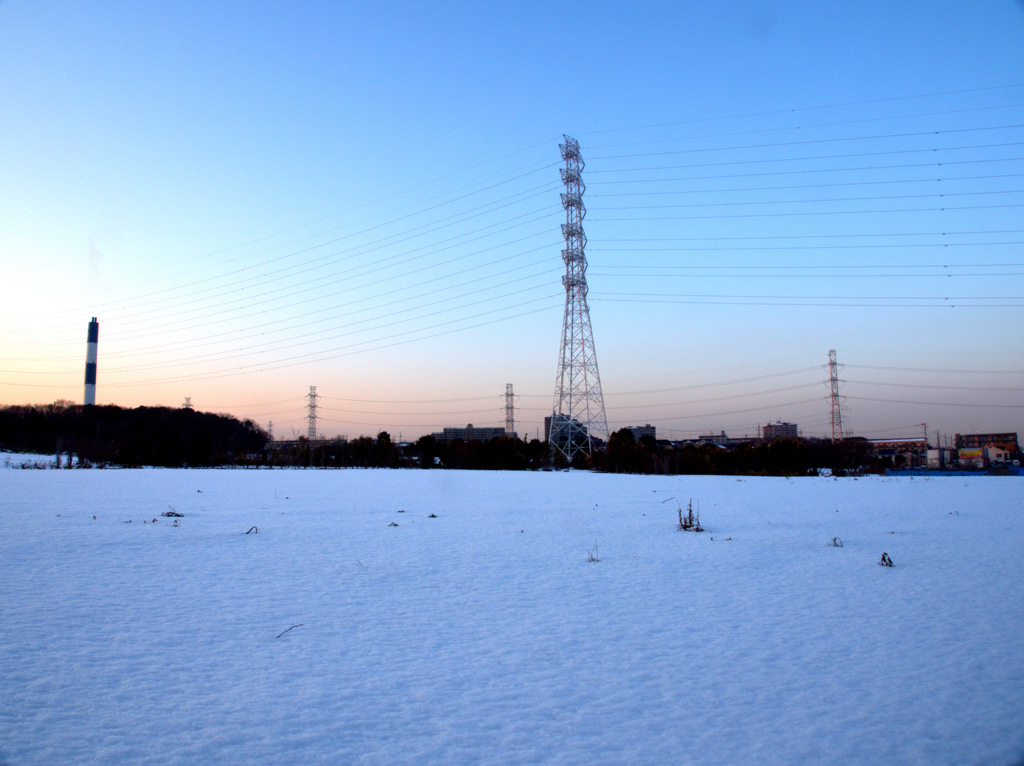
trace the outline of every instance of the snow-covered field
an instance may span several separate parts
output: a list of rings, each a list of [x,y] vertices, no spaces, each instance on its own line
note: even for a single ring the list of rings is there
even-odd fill
[[[424,471],[0,470],[0,764],[43,764],[647,763],[652,764],[1012,764],[1024,757],[1024,484],[1018,477],[807,479]],[[707,532],[678,532],[677,506],[693,499]],[[171,507],[185,516],[177,520],[160,515]],[[876,565],[885,550],[896,567]]]

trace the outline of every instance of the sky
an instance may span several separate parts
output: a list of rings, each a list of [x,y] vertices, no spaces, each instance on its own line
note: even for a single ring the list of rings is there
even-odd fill
[[[82,400],[88,321],[100,321],[97,404],[182,406],[250,418],[282,439],[306,433],[310,386],[316,386],[320,435],[416,437],[449,426],[504,426],[506,384],[514,385],[516,431],[533,438],[551,412],[565,300],[559,143],[577,138],[584,159],[589,311],[609,429],[650,423],[666,438],[755,435],[766,422],[796,422],[804,436],[832,435],[828,351],[837,351],[845,432],[870,438],[929,437],[934,443],[955,433],[1024,431],[1024,3],[1018,1],[827,4],[809,2],[537,3],[101,3],[0,1],[0,255],[6,276],[0,308],[0,405]]]

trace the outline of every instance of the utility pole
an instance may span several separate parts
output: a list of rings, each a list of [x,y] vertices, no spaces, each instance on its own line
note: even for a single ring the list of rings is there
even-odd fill
[[[587,293],[585,245],[587,241],[582,225],[586,212],[582,198],[585,188],[581,175],[584,165],[578,142],[566,135],[559,149],[566,166],[559,169],[566,191],[560,195],[566,214],[566,223],[561,226],[566,246],[561,253],[567,269],[562,281],[566,294],[560,351],[550,429],[548,436],[552,460],[559,454],[570,464],[579,454],[591,455],[593,436],[608,438],[608,429],[587,300]]]

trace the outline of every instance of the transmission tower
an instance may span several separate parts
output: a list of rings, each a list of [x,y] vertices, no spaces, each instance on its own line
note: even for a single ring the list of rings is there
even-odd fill
[[[310,442],[314,442],[318,439],[317,432],[317,417],[318,399],[315,385],[310,387],[307,406],[308,412],[307,416],[308,424],[307,437]]]
[[[833,442],[841,441],[843,437],[843,432],[841,408],[841,403],[839,393],[838,364],[837,366],[836,355],[835,350],[829,350],[829,361],[831,396],[832,438]]]
[[[582,198],[585,188],[581,175],[584,165],[578,142],[569,136],[564,136],[565,142],[559,147],[565,166],[559,170],[566,189],[560,198],[566,213],[566,223],[561,226],[566,246],[561,253],[567,269],[562,281],[566,294],[561,343],[552,414],[548,436],[552,459],[559,455],[570,463],[580,454],[592,453],[592,439],[597,436],[607,439],[608,429],[587,300],[586,262],[585,253],[586,238],[582,225],[586,212]]]
[[[513,383],[506,384],[505,403],[505,430],[507,438],[515,438],[514,411],[514,404]]]

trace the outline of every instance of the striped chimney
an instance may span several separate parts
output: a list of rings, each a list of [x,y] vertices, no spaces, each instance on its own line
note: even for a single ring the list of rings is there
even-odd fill
[[[87,358],[85,372],[85,382],[84,405],[95,405],[95,394],[97,367],[98,339],[98,322],[96,317],[92,317],[88,327],[87,352]]]

